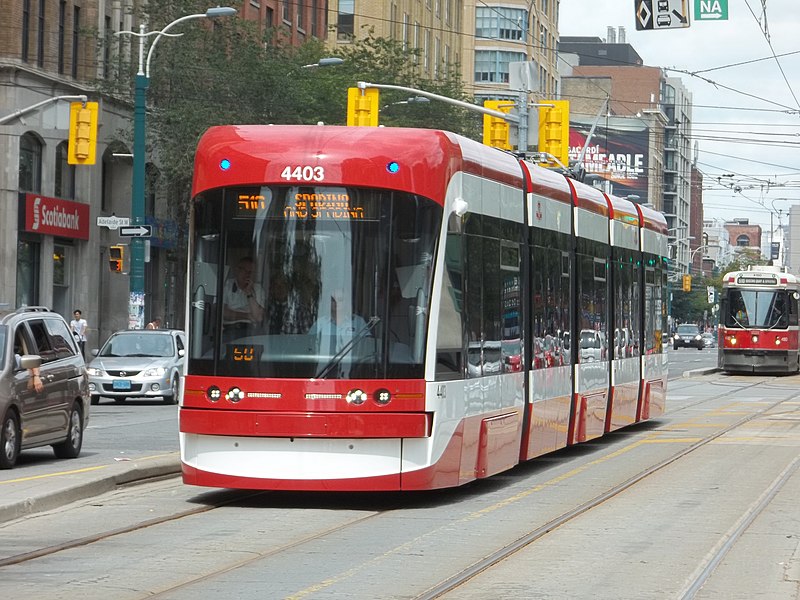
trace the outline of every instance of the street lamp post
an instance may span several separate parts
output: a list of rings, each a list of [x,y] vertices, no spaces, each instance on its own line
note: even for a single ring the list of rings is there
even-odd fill
[[[145,203],[144,198],[146,158],[145,154],[146,138],[146,97],[150,76],[150,64],[157,42],[173,27],[186,21],[201,18],[213,18],[236,15],[237,10],[230,7],[215,7],[209,9],[204,13],[183,16],[173,21],[159,31],[145,32],[145,26],[141,24],[139,33],[128,31],[121,31],[116,34],[129,34],[139,37],[139,64],[135,81],[133,147],[133,164],[131,210],[131,224],[136,226],[145,224]],[[134,236],[131,240],[130,279],[130,289],[128,323],[129,329],[142,328],[144,324],[145,293],[144,288],[144,258],[145,240]],[[156,36],[150,45],[145,63],[144,58],[145,38],[151,35]]]

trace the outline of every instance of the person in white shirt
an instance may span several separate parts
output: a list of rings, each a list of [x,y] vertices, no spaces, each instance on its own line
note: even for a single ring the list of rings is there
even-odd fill
[[[261,323],[264,319],[265,293],[262,287],[254,282],[254,273],[255,263],[251,257],[244,257],[238,261],[234,271],[234,277],[227,280],[223,288],[223,328],[229,332],[233,332],[237,330],[243,331]]]
[[[70,322],[70,328],[80,349],[82,356],[85,358],[86,330],[88,325],[86,320],[82,316],[81,310],[75,309],[73,313],[73,318]]]
[[[342,289],[338,287],[331,296],[330,312],[318,318],[309,330],[308,334],[320,336],[329,336],[336,341],[335,347],[341,348],[355,336],[364,330],[367,324],[363,317],[352,312],[349,300]]]

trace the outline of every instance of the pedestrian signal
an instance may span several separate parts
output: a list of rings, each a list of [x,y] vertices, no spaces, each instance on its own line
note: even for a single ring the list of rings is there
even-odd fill
[[[692,288],[692,276],[689,274],[684,274],[683,276],[682,283],[682,287],[683,291],[688,292],[690,292]]]
[[[540,103],[554,106],[539,106],[539,151],[553,156],[564,166],[568,166],[569,160],[569,101],[559,100],[544,100]],[[546,166],[553,166],[552,164],[542,163]]]
[[[120,245],[116,245],[109,248],[109,267],[111,272],[122,273],[124,264],[124,246]]]
[[[509,142],[510,130],[510,126],[508,121],[502,118],[484,114],[483,119],[483,144],[494,147],[507,150],[513,149]],[[508,113],[515,105],[513,101],[505,100],[500,101],[496,100],[486,100],[484,103],[484,108],[488,108],[499,112]]]
[[[96,161],[97,130],[99,106],[97,102],[75,102],[70,104],[70,119],[67,163],[75,165],[94,165]]]
[[[707,286],[707,295],[708,303],[710,304],[714,304],[715,300],[715,288],[712,286]]]
[[[347,114],[347,126],[378,126],[379,106],[379,90],[376,88],[366,88],[350,87],[348,91]]]

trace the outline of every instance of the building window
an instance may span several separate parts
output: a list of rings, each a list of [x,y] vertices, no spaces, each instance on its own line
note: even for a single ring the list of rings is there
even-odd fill
[[[527,20],[527,11],[522,9],[493,7],[477,7],[476,12],[476,37],[492,39],[513,40],[525,40],[525,28]]]
[[[44,54],[45,32],[45,8],[46,0],[40,0],[39,3],[38,26],[37,53],[37,66],[42,67],[44,66]]]
[[[284,0],[282,7],[282,17],[283,21],[287,23],[291,23],[290,11],[289,0]]]
[[[62,0],[59,4],[58,38],[58,73],[63,75],[64,71],[65,39],[66,1]]]
[[[42,144],[36,136],[30,133],[25,133],[20,138],[19,179],[19,190],[27,192],[41,193]]]
[[[78,78],[78,46],[80,27],[80,7],[75,6],[73,9],[73,21],[72,44],[72,65],[71,74],[73,78]]]
[[[304,4],[299,4],[296,9],[296,21],[297,29],[301,31],[305,29],[305,21],[304,16],[306,5]]]
[[[339,9],[337,17],[337,39],[343,40],[350,39],[354,34],[354,0],[340,0],[339,5]]]
[[[739,247],[749,247],[750,245],[750,240],[749,236],[742,234],[737,237],[736,241],[736,245]]]
[[[313,0],[311,6],[311,35],[319,38],[319,28],[318,11],[319,9],[318,4],[318,0]]]
[[[29,56],[29,42],[30,20],[30,0],[23,0],[22,23],[21,58],[23,62],[28,62]]]
[[[112,36],[113,32],[112,33],[111,17],[107,16],[105,18],[104,47],[103,52],[103,77],[107,79],[110,77],[111,60]]]
[[[75,198],[75,166],[68,163],[68,142],[64,141],[57,146],[56,151],[55,191],[55,195],[60,198],[71,199]]]
[[[408,51],[409,33],[409,15],[406,13],[403,14],[402,33],[402,47],[404,52]]]
[[[482,51],[480,50],[475,52],[475,82],[509,83],[509,62],[525,61],[525,54],[519,52],[497,51]]]
[[[20,238],[17,244],[16,300],[16,307],[38,305],[39,291],[39,285],[40,243]]]

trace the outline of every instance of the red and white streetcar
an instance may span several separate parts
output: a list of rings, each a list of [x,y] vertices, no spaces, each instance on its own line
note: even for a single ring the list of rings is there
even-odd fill
[[[663,215],[455,134],[423,129],[314,126],[222,126],[207,131],[196,152],[190,249],[188,366],[180,409],[181,455],[185,483],[212,487],[300,490],[417,490],[456,486],[509,469],[520,462],[663,413],[666,393],[666,357],[664,345],[667,227]],[[584,337],[600,348],[582,348]]]
[[[751,266],[748,270],[726,273],[723,279],[718,337],[718,362],[721,369],[730,372],[765,373],[794,373],[800,371],[800,353],[798,345],[798,299],[800,295],[800,284],[796,276],[790,273],[786,267],[770,266]]]

